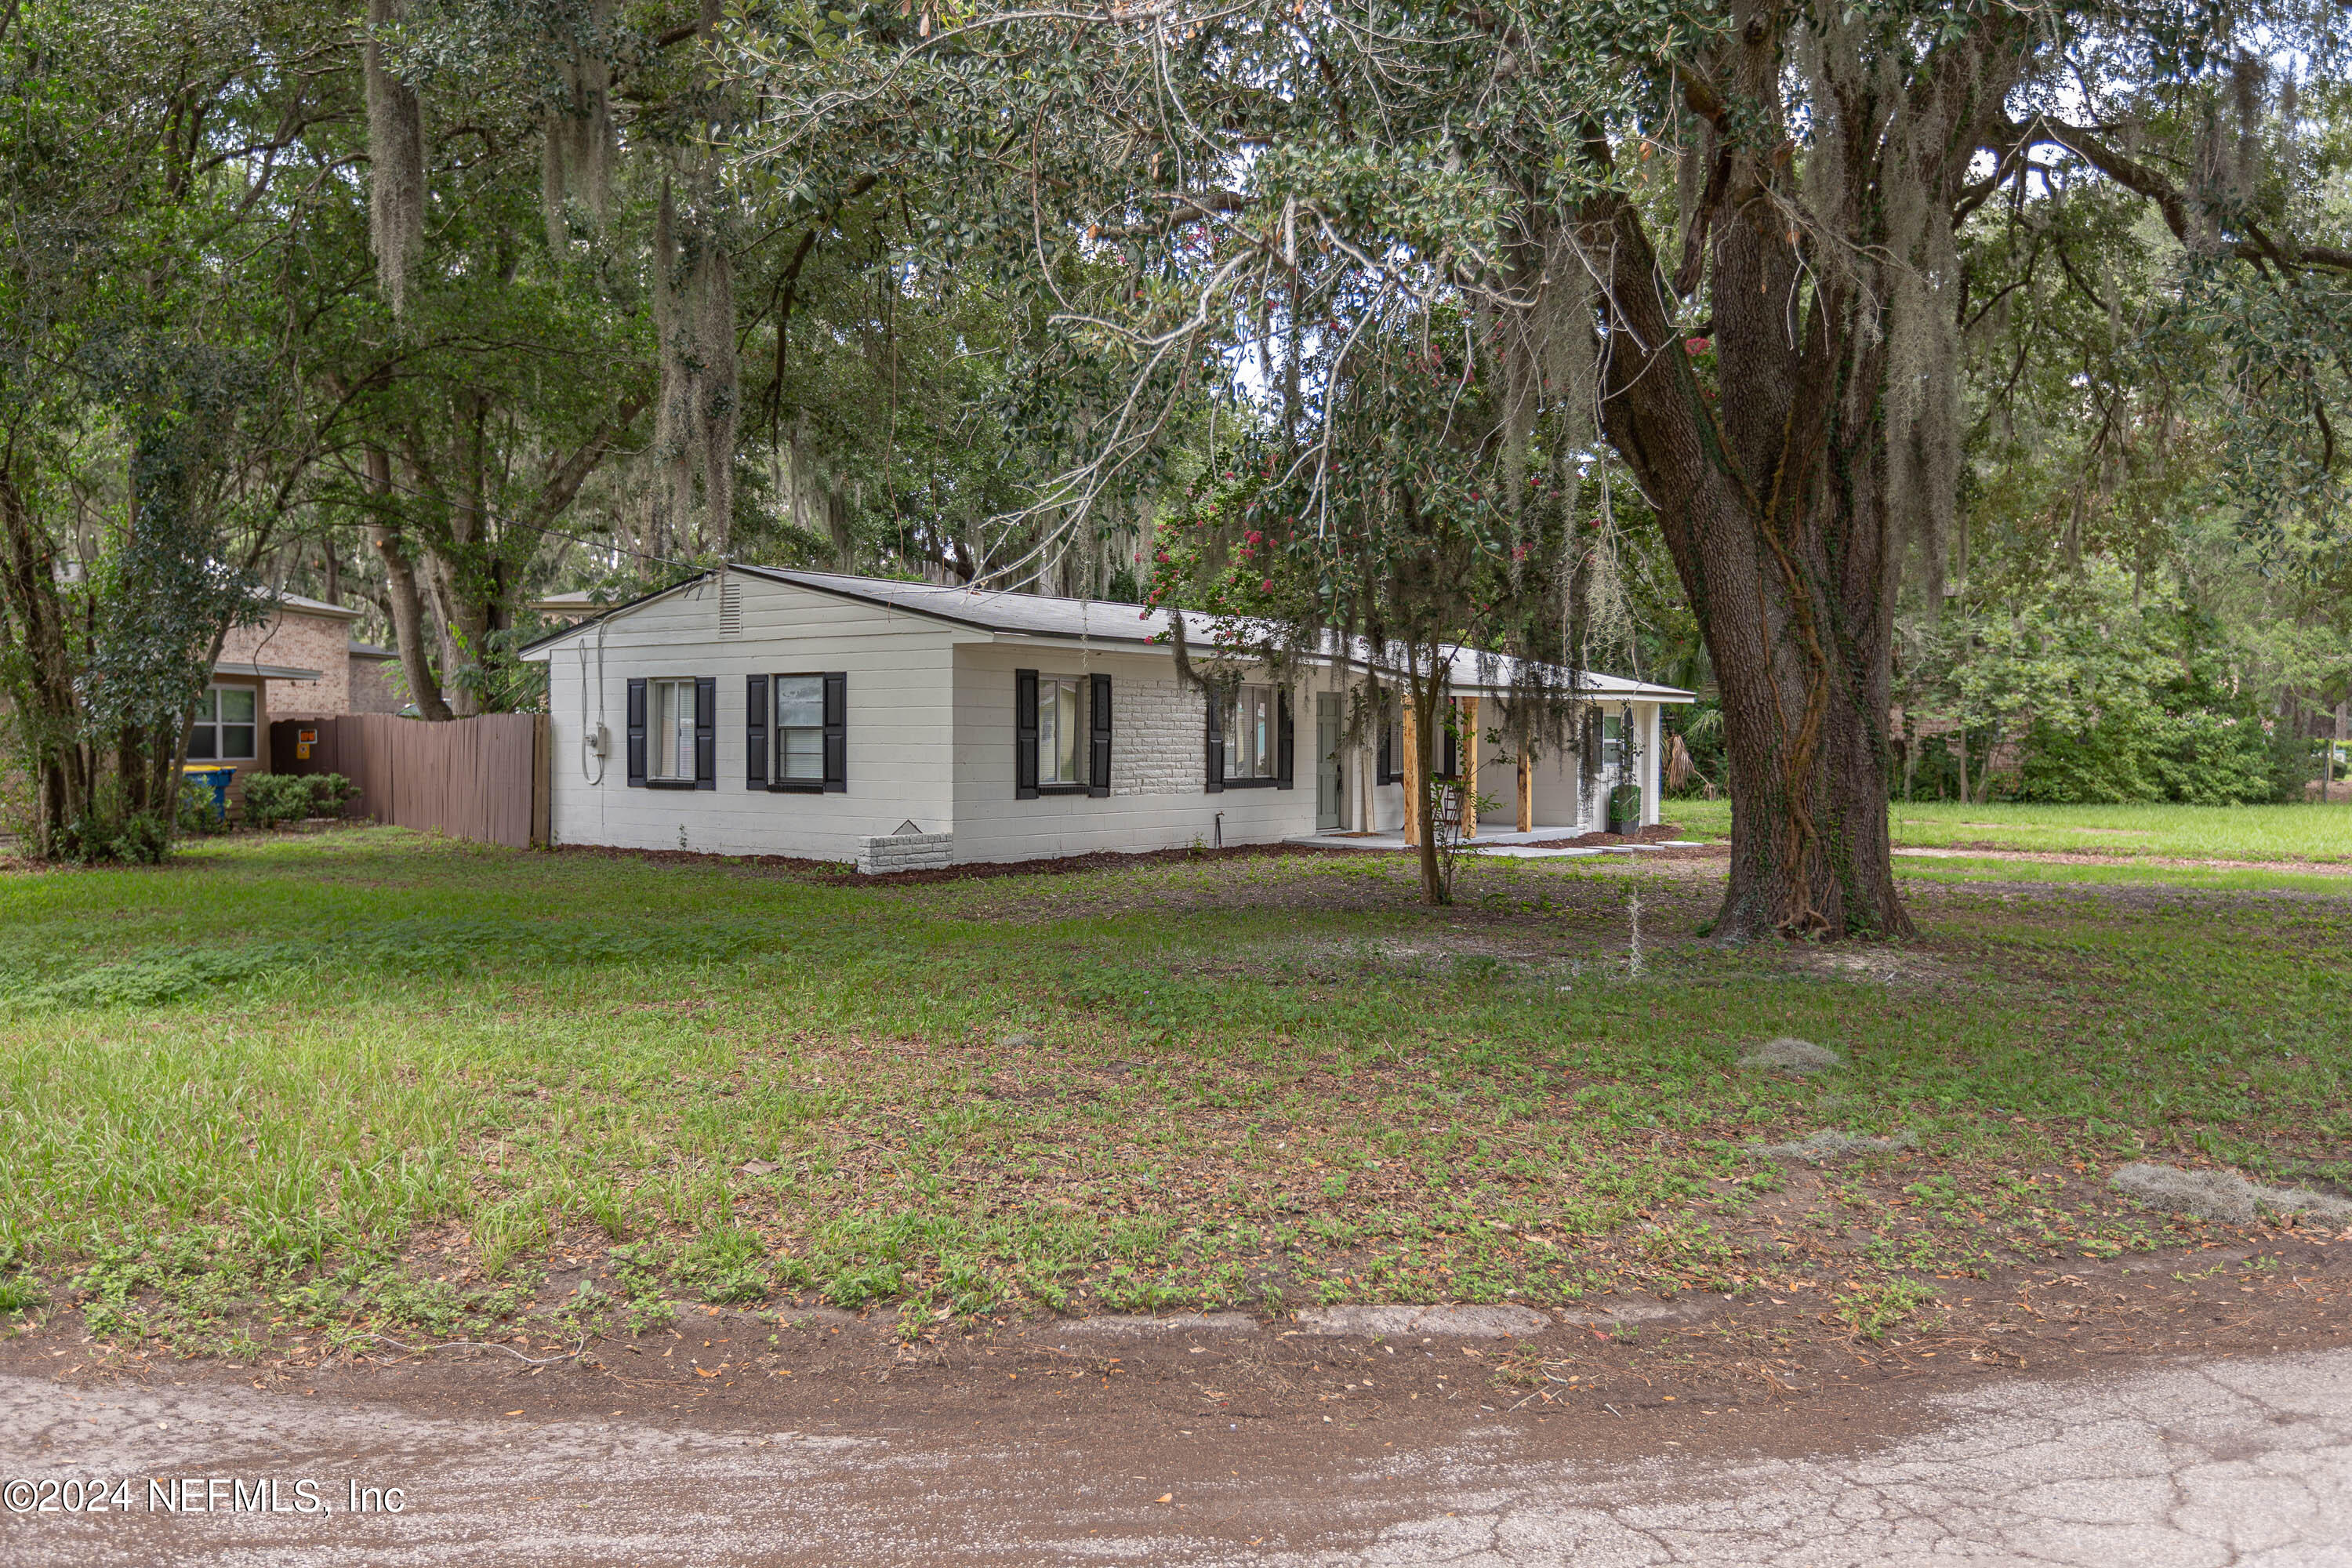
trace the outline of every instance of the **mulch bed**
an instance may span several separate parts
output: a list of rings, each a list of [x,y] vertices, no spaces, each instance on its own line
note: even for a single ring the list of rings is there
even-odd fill
[[[860,874],[849,863],[774,856],[735,856],[689,851],[643,849],[586,845],[562,845],[550,852],[558,854],[636,860],[655,864],[755,868],[842,886],[902,886],[1023,876],[1059,875],[1172,863],[1196,863],[1312,855],[1318,851],[1287,843],[1133,852],[1110,851],[1010,862],[985,862],[902,872]]]
[[[651,864],[750,868],[839,886],[895,887],[1029,876],[1063,875],[1154,865],[1321,856],[1341,851],[1300,844],[1275,843],[1209,848],[1188,847],[1137,852],[1110,851],[1017,861],[970,863],[940,868],[863,875],[848,863],[771,855],[738,855],[585,845],[562,845],[549,851],[559,855],[631,859]],[[1599,847],[1638,843],[1655,844],[1676,837],[1680,830],[1675,824],[1660,824],[1630,837],[1601,832],[1543,841],[1527,847],[1545,848]],[[1655,858],[1708,858],[1727,852],[1727,846],[1708,846],[1666,852]]]

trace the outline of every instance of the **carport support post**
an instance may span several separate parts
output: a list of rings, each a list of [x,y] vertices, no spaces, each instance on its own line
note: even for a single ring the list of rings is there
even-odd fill
[[[1517,830],[1521,833],[1532,832],[1532,766],[1526,737],[1522,736],[1520,744],[1516,748],[1517,754]]]
[[[2327,804],[2333,797],[2332,783],[2336,752],[2352,736],[2352,701],[2338,701],[2334,710],[2335,727],[2334,744],[2328,748],[2326,778],[2331,782],[2323,785],[2322,804]]]
[[[1414,704],[1410,700],[1402,705],[1402,736],[1403,755],[1404,816],[1403,829],[1405,845],[1416,847],[1420,843],[1420,811],[1423,790],[1422,775],[1423,763],[1418,738]]]
[[[1462,698],[1459,704],[1460,752],[1463,758],[1462,799],[1462,837],[1475,837],[1477,828],[1476,802],[1478,782],[1479,698],[1474,695]]]

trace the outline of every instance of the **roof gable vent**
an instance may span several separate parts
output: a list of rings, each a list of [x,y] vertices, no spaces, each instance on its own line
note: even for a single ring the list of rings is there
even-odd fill
[[[738,635],[741,628],[740,584],[730,574],[721,574],[719,608],[719,631],[721,636]]]

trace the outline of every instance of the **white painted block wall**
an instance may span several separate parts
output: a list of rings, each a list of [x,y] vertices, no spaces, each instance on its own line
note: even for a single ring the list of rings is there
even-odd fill
[[[594,627],[549,651],[551,743],[551,825],[555,842],[728,854],[769,854],[850,863],[867,837],[893,834],[908,819],[926,832],[946,829],[952,808],[952,628],[772,581],[739,575],[740,631],[721,633],[718,584],[702,583],[609,621],[602,635]],[[846,794],[783,794],[746,787],[746,676],[822,671],[847,671]],[[717,679],[717,788],[708,791],[631,787],[626,781],[626,682],[634,677],[709,676]],[[601,713],[612,742],[602,765],[583,756],[582,735]]]
[[[1264,843],[1315,831],[1311,708],[1302,722],[1295,697],[1296,784],[1287,791],[1260,785],[1206,792],[1205,708],[1202,693],[1181,683],[1166,654],[1108,650],[1074,644],[1059,647],[966,644],[955,649],[955,855],[960,863],[1018,860],[1108,851],[1143,851],[1214,844]],[[1112,788],[1108,797],[1045,794],[1032,801],[1014,798],[1013,739],[1014,670],[1032,668],[1044,676],[1111,675],[1114,706]]]

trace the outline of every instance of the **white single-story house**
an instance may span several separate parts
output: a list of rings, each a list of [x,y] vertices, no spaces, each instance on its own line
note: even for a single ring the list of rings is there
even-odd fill
[[[1221,713],[1177,673],[1166,615],[1139,605],[731,564],[595,616],[534,643],[521,656],[548,665],[551,747],[550,830],[554,842],[850,861],[879,870],[1395,831],[1405,825],[1410,740],[1396,721],[1374,742],[1343,745],[1349,697],[1369,678],[1357,661],[1333,657],[1285,685],[1246,679]],[[1538,757],[1522,783],[1489,737],[1475,747],[1489,770],[1470,794],[1518,799],[1517,826],[1570,834],[1598,828],[1613,784],[1639,783],[1644,823],[1656,821],[1659,706],[1692,700],[1680,689],[1588,674],[1583,688],[1605,716],[1604,756],[1589,788],[1573,753]],[[1465,734],[1482,735],[1473,705],[1507,684],[1465,654],[1448,678]],[[1438,772],[1471,773],[1479,761],[1454,758],[1449,733]]]

